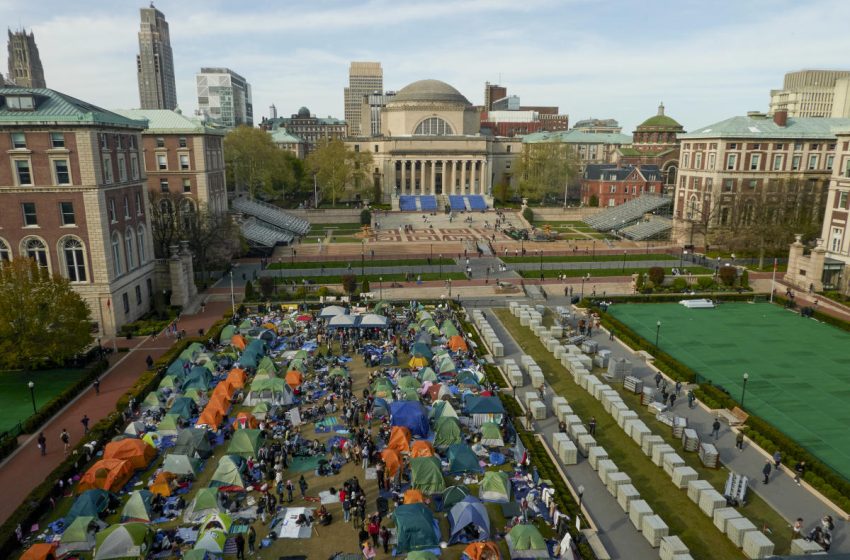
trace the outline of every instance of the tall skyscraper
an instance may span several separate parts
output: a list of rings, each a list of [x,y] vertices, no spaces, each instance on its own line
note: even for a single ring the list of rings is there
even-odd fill
[[[782,90],[771,90],[771,96],[769,114],[774,114],[778,111],[786,111],[788,117],[822,117],[843,118],[850,117],[850,71],[818,70],[803,70],[786,73]]]
[[[348,126],[348,135],[353,136],[369,135],[370,130],[361,130],[361,111],[365,95],[383,92],[383,74],[380,62],[355,62],[351,63],[349,70],[349,87],[344,88],[344,117]]]
[[[196,75],[199,112],[207,116],[211,121],[228,128],[233,128],[240,125],[253,126],[253,113],[251,89],[250,84],[240,75],[227,68],[201,68],[200,73]]]
[[[8,76],[18,87],[46,88],[46,84],[43,69],[34,35],[23,30],[14,32],[8,30]]]
[[[140,100],[141,109],[167,109],[172,110],[177,108],[176,87],[172,52],[170,41],[169,27],[164,15],[151,3],[150,7],[140,9],[141,19],[141,28],[139,34],[139,55],[137,55],[137,69]]]

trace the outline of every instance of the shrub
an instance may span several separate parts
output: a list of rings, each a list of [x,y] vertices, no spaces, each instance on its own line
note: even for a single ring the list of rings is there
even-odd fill
[[[352,274],[348,274],[341,277],[341,283],[344,289],[349,295],[353,295],[357,288],[357,276]]]
[[[246,283],[244,293],[244,297],[245,301],[253,301],[255,298],[255,292],[253,282],[249,280]]]
[[[263,276],[259,278],[259,283],[260,291],[263,297],[267,299],[271,297],[274,292],[275,288],[275,278],[268,276]]]
[[[523,218],[530,224],[533,222],[534,216],[533,210],[529,207],[527,206],[523,209],[522,214]]]
[[[370,291],[370,284],[367,278],[364,278],[361,284],[361,293],[371,292]]]
[[[651,267],[648,271],[648,276],[649,278],[655,286],[662,286],[665,276],[664,267]]]
[[[709,276],[701,276],[697,278],[697,285],[700,290],[707,290],[713,286],[714,284],[713,278]]]
[[[737,276],[737,270],[733,267],[725,266],[720,268],[719,274],[721,282],[727,286],[733,286]]]
[[[740,286],[743,288],[749,288],[749,277],[748,270],[744,269],[741,274],[740,281]]]
[[[371,225],[372,218],[371,211],[367,209],[363,209],[360,214],[360,225]]]
[[[591,195],[589,199],[588,204],[590,207],[598,207],[599,205],[599,199],[597,195]]]
[[[674,279],[671,285],[672,289],[677,292],[681,292],[687,290],[688,286],[687,281],[683,278],[678,277]]]

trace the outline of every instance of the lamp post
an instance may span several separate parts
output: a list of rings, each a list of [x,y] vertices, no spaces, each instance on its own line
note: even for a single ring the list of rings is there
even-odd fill
[[[584,290],[584,285],[587,279],[585,276],[582,276],[581,281],[581,288],[580,301],[583,300]]]
[[[29,381],[28,383],[28,387],[30,391],[33,410],[33,414],[37,414],[36,404],[34,394],[34,389],[35,385],[33,381]]]
[[[624,272],[625,270],[626,256],[627,254],[625,250],[623,253],[622,271]]]
[[[439,276],[441,280],[442,278],[442,262],[443,256],[441,253],[439,256],[440,263],[439,261]]]
[[[747,384],[749,376],[746,372],[743,375],[743,383],[741,401],[741,409],[744,409],[744,401]]]
[[[595,238],[592,242],[592,261],[596,262],[595,261]]]
[[[361,242],[361,276],[365,275],[365,240],[364,238]]]
[[[231,270],[229,274],[230,280],[231,303],[232,311],[232,313],[235,317],[235,299],[233,283],[233,271]]]
[[[656,333],[656,334],[655,346],[657,350],[659,345],[660,330],[661,326],[661,322],[662,321],[658,320],[656,326],[657,326]]]
[[[538,250],[539,261],[540,265],[540,275],[541,281],[542,281],[544,277],[543,268],[543,261],[542,250]]]
[[[453,297],[452,296],[452,279],[450,278],[446,281],[448,282],[449,298]]]
[[[583,496],[585,489],[583,485],[579,485],[577,489],[577,492],[579,500],[579,513],[581,512],[583,501]]]
[[[382,277],[383,276],[379,277],[379,299],[382,300]]]

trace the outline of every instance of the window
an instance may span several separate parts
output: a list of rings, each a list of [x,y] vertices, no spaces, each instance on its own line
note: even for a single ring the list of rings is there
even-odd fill
[[[354,151],[355,153],[359,153],[360,151],[360,146],[357,144],[355,144],[354,147]]]
[[[115,207],[115,203],[114,199],[110,198],[108,202],[108,210],[110,222],[114,223],[117,222],[117,216]]]
[[[169,184],[168,179],[160,179],[160,188],[162,193],[168,193],[169,191]]]
[[[778,144],[774,144],[774,149],[777,150],[783,150],[784,148],[784,144],[782,143],[776,143]]]
[[[690,160],[690,154],[686,153],[684,154],[683,163],[683,167],[687,168],[689,166]]]
[[[797,155],[794,155],[792,159],[792,170],[795,171],[799,170],[801,162],[801,156]]]
[[[53,160],[54,179],[57,185],[71,185],[68,161],[63,159],[64,160]]]
[[[738,147],[737,143],[731,143],[727,145],[727,149],[733,150],[738,148]]]
[[[26,149],[27,145],[26,144],[26,137],[24,133],[11,133],[12,149]]]
[[[379,147],[378,145],[374,145],[374,153],[378,153],[379,151]]]
[[[734,190],[734,186],[735,180],[733,179],[725,179],[724,182],[724,191],[729,192],[735,191]]]
[[[694,168],[697,169],[701,169],[702,167],[702,153],[696,153],[694,157]]]
[[[36,208],[36,204],[32,202],[25,202],[21,204],[22,209],[24,226],[27,227],[38,226]]]
[[[123,199],[124,218],[125,220],[130,219],[130,209],[129,200],[128,196],[125,195]]]
[[[832,171],[834,163],[834,155],[831,154],[827,156],[826,161],[826,169],[830,171]]]
[[[834,252],[840,252],[841,246],[841,239],[843,231],[841,228],[832,228],[832,232],[831,249]]]
[[[140,217],[143,213],[143,208],[142,204],[141,193],[137,192],[135,194],[135,203],[136,215]]]
[[[190,169],[189,162],[189,156],[185,154],[181,154],[179,157],[180,168],[182,171],[186,171]]]
[[[124,154],[117,154],[117,162],[119,177],[119,182],[127,182],[127,174],[125,158]]]
[[[43,270],[48,270],[49,268],[46,245],[41,240],[34,238],[29,238],[24,245],[25,253],[26,257],[34,260],[39,268]]]
[[[760,154],[752,154],[750,158],[750,170],[758,170],[760,165]]]
[[[138,284],[135,288],[136,304],[141,306],[142,302],[142,295],[141,288]]]
[[[145,226],[140,225],[137,230],[137,239],[136,239],[138,247],[139,262],[140,266],[146,262],[145,239]]]
[[[714,153],[710,153],[708,156],[708,167],[706,167],[710,170],[713,170],[715,166],[716,159],[716,155]]]
[[[59,205],[61,226],[72,226],[76,224],[75,219],[75,215],[73,206],[73,202],[60,202]]]
[[[775,154],[773,160],[773,170],[776,171],[782,170],[783,166],[783,162],[784,156],[780,154]]]
[[[62,250],[68,279],[72,282],[85,282],[87,278],[86,271],[84,250],[82,244],[78,239],[70,238],[65,240],[62,246]]]
[[[611,184],[609,193],[616,193],[616,186]]]
[[[737,154],[729,154],[727,157],[727,164],[726,166],[727,170],[733,170],[736,168],[737,162]]]
[[[35,107],[34,98],[30,95],[5,96],[5,98],[7,109],[13,111],[32,111]]]
[[[4,262],[11,262],[11,252],[7,243],[0,238],[0,266]]]
[[[165,154],[158,154],[157,157],[157,161],[158,169],[161,170],[167,170],[167,158]]]
[[[756,150],[762,149],[761,148],[759,143],[755,143],[751,145],[751,149]]]
[[[799,142],[798,142],[794,144],[794,151],[801,151],[803,148],[803,144]]]
[[[122,295],[122,299],[124,312],[126,314],[130,312],[130,306],[128,294],[125,291]]]
[[[750,189],[755,189],[758,185],[758,181],[755,179],[751,179],[748,181],[748,185]]]
[[[152,282],[151,278],[147,278],[146,281],[148,297],[151,299],[153,298],[153,289]]]
[[[165,146],[165,142],[163,137],[157,137],[156,140],[156,147],[159,148],[164,148]]]
[[[720,219],[721,225],[728,225],[729,219],[729,208],[724,206],[721,210],[721,214]]]
[[[817,169],[819,156],[815,154],[809,155],[808,170],[813,170]]]
[[[134,152],[130,157],[131,169],[131,177],[134,181],[139,178],[139,172],[138,157]]]
[[[191,193],[191,180],[187,178],[186,178],[184,179],[183,180],[183,192],[186,193]]]
[[[811,143],[813,144],[810,144],[810,149],[813,150],[819,150],[820,148],[819,144],[815,143]]]
[[[113,267],[115,276],[118,276],[122,274],[121,256],[120,252],[121,250],[121,243],[119,234],[115,231],[112,235],[111,242],[112,253]]]
[[[30,170],[30,164],[29,160],[23,159],[14,159],[17,181],[18,179],[18,185],[32,185],[32,176]]]
[[[186,148],[187,146],[187,141],[186,137],[179,137],[178,143],[180,148]]]
[[[512,147],[511,145],[507,145],[506,148],[506,153],[511,153],[512,151]]]
[[[136,268],[136,264],[134,256],[135,253],[134,248],[135,242],[133,234],[133,230],[128,228],[126,232],[124,240],[125,244],[125,250],[127,262],[127,269],[128,271],[132,270]]]
[[[65,148],[65,143],[64,134],[60,132],[54,132],[50,134],[51,140],[51,148]]]
[[[108,139],[106,134],[100,134],[99,136],[101,149],[104,150],[108,149]]]
[[[113,171],[111,163],[111,158],[108,156],[104,156],[102,162],[104,182],[108,184],[113,182]]]
[[[415,130],[414,135],[438,136],[443,135],[453,135],[454,133],[450,125],[444,120],[438,117],[428,117],[417,126]]]

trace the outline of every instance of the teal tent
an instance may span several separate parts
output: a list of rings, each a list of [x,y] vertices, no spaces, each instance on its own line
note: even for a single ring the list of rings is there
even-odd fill
[[[232,486],[243,488],[246,486],[242,475],[245,469],[245,460],[238,456],[229,455],[225,455],[220,458],[217,467],[211,478],[209,487]]]
[[[460,443],[449,446],[447,455],[449,460],[449,466],[448,473],[456,475],[467,473],[480,473],[484,470],[479,463],[478,458],[468,445],[464,443]]]
[[[411,551],[438,548],[440,540],[439,528],[436,524],[431,511],[422,503],[411,504],[398,506],[393,513],[394,522],[397,530],[397,539],[396,552],[401,553],[406,553]]]
[[[193,342],[180,354],[179,358],[190,362],[194,360],[194,358],[204,350],[203,345],[197,342]]]
[[[65,518],[66,524],[70,524],[75,518],[83,516],[98,517],[106,511],[109,507],[114,498],[110,492],[100,489],[92,489],[84,492],[77,497]]]
[[[209,441],[206,430],[195,428],[188,428],[180,431],[176,439],[174,447],[170,450],[169,454],[185,455],[192,458],[206,458],[212,455],[213,449]]]
[[[222,330],[218,341],[222,344],[226,344],[229,343],[232,337],[236,332],[237,328],[231,324],[225,326]]]

